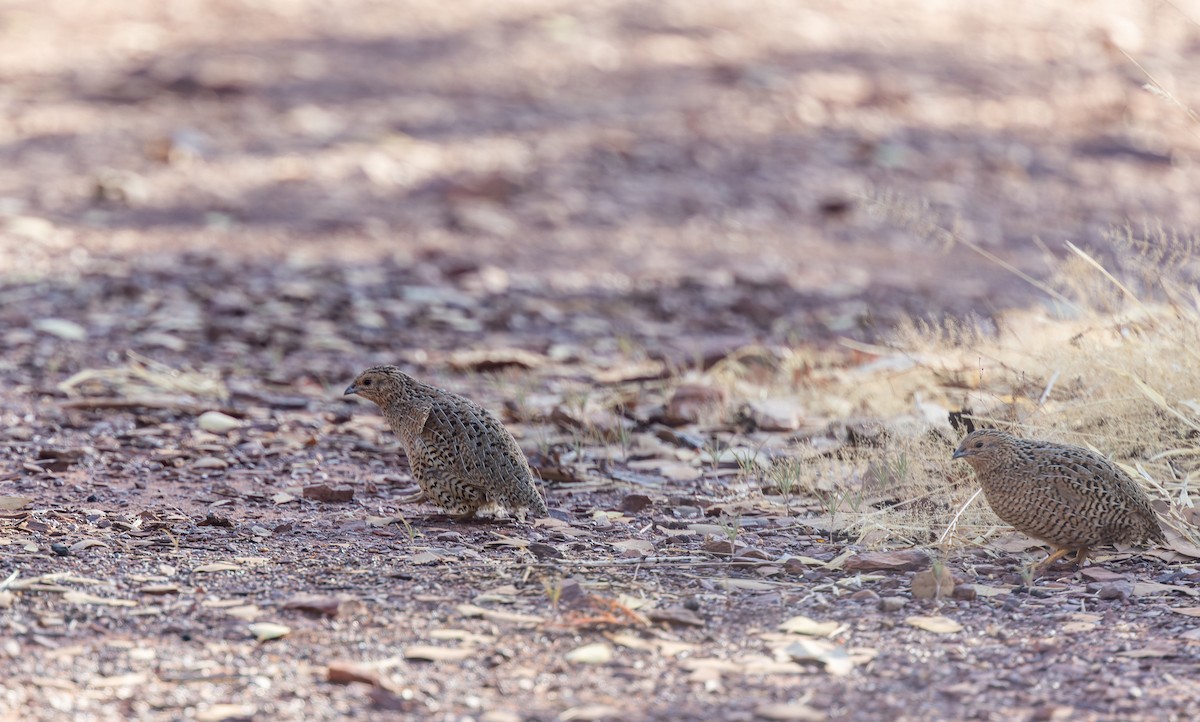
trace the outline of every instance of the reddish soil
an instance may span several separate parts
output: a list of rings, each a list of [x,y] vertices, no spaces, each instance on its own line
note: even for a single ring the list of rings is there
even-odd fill
[[[686,423],[663,412],[677,382],[753,345],[829,353],[836,363],[861,363],[838,340],[877,341],[903,319],[977,315],[1043,302],[1034,287],[962,245],[941,245],[868,198],[894,194],[931,203],[915,220],[957,224],[962,239],[1041,279],[1067,239],[1120,266],[1106,232],[1114,224],[1196,227],[1196,126],[1176,107],[1141,88],[1148,80],[1122,49],[1185,105],[1200,94],[1187,59],[1200,31],[1171,5],[1096,2],[1084,10],[1041,3],[705,2],[188,2],[0,2],[0,446],[0,720],[252,719],[629,720],[1186,720],[1199,702],[1196,567],[1121,554],[1027,580],[1025,551],[955,548],[943,560],[963,584],[947,599],[913,599],[913,570],[853,570],[864,545],[818,524],[820,500],[778,504],[779,491],[730,460],[700,465],[697,451],[741,439],[782,454],[797,440],[839,435],[826,423],[772,432],[730,415]],[[405,463],[374,409],[339,397],[358,369],[393,362],[500,412],[542,474],[553,521],[456,523],[428,507],[397,508],[410,483]],[[203,431],[197,416],[215,409],[237,419],[236,430]],[[797,615],[835,624],[809,635],[777,630]],[[927,631],[919,617],[947,617],[960,631]]]

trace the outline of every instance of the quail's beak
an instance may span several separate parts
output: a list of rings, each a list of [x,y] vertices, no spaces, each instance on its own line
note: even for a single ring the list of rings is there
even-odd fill
[[[965,449],[956,449],[951,458],[954,460],[960,459],[965,457],[969,454]]]
[[[346,388],[343,395],[353,395],[358,393],[358,389],[356,385],[352,384]]]

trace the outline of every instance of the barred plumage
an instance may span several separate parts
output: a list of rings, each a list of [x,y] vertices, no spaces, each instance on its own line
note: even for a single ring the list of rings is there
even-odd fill
[[[1021,439],[997,430],[985,429],[972,432],[960,443],[952,458],[967,461],[975,470],[988,503],[1000,518],[1022,532],[1052,545],[1056,550],[1041,565],[1046,565],[1074,550],[1078,565],[1084,562],[1090,548],[1107,543],[1147,544],[1165,541],[1158,519],[1143,489],[1111,461],[1085,448],[1047,442]]]
[[[363,396],[377,404],[407,453],[414,479],[423,492],[404,501],[430,500],[448,513],[470,518],[481,508],[497,506],[523,516],[526,512],[536,517],[547,517],[548,510],[536,487],[526,458],[513,437],[490,412],[466,398],[416,380],[395,366],[375,366],[361,373],[344,393]]]

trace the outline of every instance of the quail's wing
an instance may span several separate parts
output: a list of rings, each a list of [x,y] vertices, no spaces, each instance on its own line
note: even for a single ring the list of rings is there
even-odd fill
[[[455,470],[459,482],[485,490],[494,476],[507,470],[512,465],[512,450],[507,442],[507,431],[481,407],[464,399],[458,399],[459,403],[436,403],[430,411],[421,434],[429,453],[441,456],[446,467]]]

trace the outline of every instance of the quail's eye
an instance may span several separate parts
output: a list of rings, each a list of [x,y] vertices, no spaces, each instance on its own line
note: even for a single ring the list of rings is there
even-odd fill
[[[371,379],[365,379],[362,385],[366,387],[371,387],[372,383]]]
[[[982,448],[983,446],[983,442],[981,441],[976,441],[974,444],[974,448]]]

